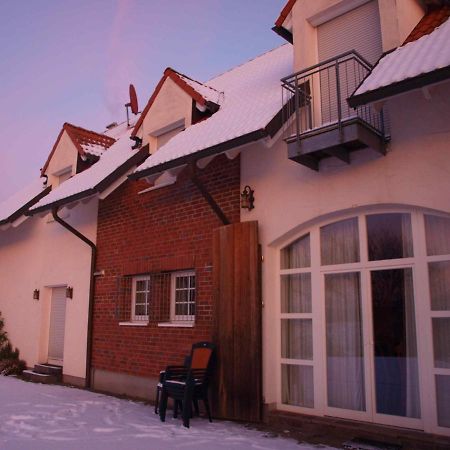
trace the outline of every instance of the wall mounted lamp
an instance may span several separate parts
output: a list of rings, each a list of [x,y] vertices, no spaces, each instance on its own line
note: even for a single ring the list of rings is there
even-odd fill
[[[34,289],[33,294],[33,299],[35,300],[39,300],[40,292],[38,289]]]
[[[254,190],[252,190],[250,186],[246,185],[243,190],[241,194],[241,208],[244,209],[252,210],[254,207]]]
[[[73,297],[73,287],[71,287],[67,286],[66,289],[66,298],[72,299]]]

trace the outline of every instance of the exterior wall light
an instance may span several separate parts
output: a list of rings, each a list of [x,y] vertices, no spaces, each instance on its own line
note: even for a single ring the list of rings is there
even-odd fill
[[[249,187],[248,185],[244,187],[244,189],[241,194],[241,208],[244,209],[252,210],[254,207],[254,190],[252,190],[250,186]]]
[[[72,299],[73,297],[73,287],[71,287],[67,286],[66,289],[66,298]]]
[[[38,289],[35,289],[33,292],[33,299],[35,300],[39,300],[40,292]]]

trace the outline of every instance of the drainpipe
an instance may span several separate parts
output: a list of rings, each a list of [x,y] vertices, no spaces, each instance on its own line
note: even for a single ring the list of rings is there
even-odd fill
[[[91,386],[91,367],[92,345],[93,312],[94,294],[94,274],[96,262],[96,254],[97,252],[96,245],[90,240],[57,215],[58,211],[58,207],[52,208],[52,215],[55,221],[57,222],[78,238],[91,247],[91,258],[90,279],[89,302],[88,319],[87,340],[86,363],[85,387],[89,389]]]

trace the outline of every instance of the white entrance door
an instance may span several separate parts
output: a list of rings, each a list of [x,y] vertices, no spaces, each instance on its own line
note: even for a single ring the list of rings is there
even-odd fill
[[[63,362],[65,327],[66,305],[66,287],[58,287],[52,289],[49,338],[48,359],[48,363],[62,365]]]

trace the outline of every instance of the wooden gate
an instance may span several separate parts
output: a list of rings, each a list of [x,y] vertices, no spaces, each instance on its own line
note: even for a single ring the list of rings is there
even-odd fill
[[[214,331],[214,341],[217,345],[217,364],[213,395],[213,408],[215,417],[244,421],[257,422],[261,420],[262,404],[262,366],[261,359],[262,349],[261,326],[261,259],[258,238],[258,222],[244,222],[221,227],[214,230],[213,247]]]

